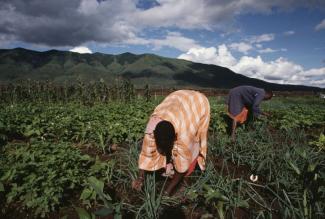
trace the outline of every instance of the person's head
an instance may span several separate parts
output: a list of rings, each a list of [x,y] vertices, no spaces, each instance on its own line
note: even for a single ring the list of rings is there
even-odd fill
[[[154,136],[157,147],[158,152],[161,154],[166,156],[166,155],[171,153],[173,146],[174,142],[176,139],[176,135],[175,130],[173,126],[170,122],[166,121],[162,121],[157,124],[155,129],[154,132]]]
[[[269,90],[266,90],[265,93],[264,99],[262,100],[269,100],[274,96],[273,91]]]

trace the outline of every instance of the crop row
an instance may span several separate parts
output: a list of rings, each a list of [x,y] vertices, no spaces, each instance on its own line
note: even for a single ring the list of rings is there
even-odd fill
[[[34,137],[45,139],[58,139],[83,143],[88,142],[92,143],[96,142],[109,143],[116,143],[139,140],[142,136],[148,117],[158,102],[154,101],[149,102],[140,99],[129,103],[124,103],[115,101],[108,104],[97,104],[93,106],[87,106],[76,103],[58,104],[30,104],[26,103],[7,105],[2,105],[0,111],[0,136],[3,140],[8,139],[22,138],[23,139]],[[264,105],[273,114],[268,120],[268,124],[276,128],[287,130],[294,128],[318,128],[320,132],[324,131],[325,123],[325,109],[316,107],[296,106],[278,109],[275,106]],[[229,120],[226,114],[226,106],[218,101],[211,100],[211,118],[210,129],[211,133],[226,133]]]

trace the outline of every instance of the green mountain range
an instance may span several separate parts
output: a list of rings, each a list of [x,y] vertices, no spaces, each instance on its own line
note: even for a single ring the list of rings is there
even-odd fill
[[[43,52],[34,51],[20,48],[14,49],[0,49],[0,83],[15,82],[28,79],[35,80],[50,80],[59,83],[73,83],[79,80],[88,82],[101,80],[102,77],[106,83],[111,83],[118,78],[127,78],[138,87],[144,87],[147,83],[152,87],[158,86],[169,87],[217,88],[228,89],[240,85],[249,85],[276,90],[289,90],[318,91],[323,89],[314,87],[290,85],[283,85],[271,83],[237,74],[227,68],[214,65],[201,64],[183,60],[163,57],[151,54],[136,55],[131,53],[125,53],[118,55],[112,55],[99,53],[89,54],[82,54],[65,51],[51,50]]]

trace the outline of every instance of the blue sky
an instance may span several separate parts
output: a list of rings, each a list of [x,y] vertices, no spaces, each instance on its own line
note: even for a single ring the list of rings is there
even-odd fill
[[[0,7],[0,48],[22,47],[41,51],[52,49],[69,50],[82,53],[87,52],[99,52],[111,54],[119,54],[125,52],[130,52],[138,54],[151,53],[168,57],[186,59],[192,61],[225,66],[236,72],[244,75],[277,83],[300,84],[325,87],[325,1],[319,0],[308,1],[296,0],[279,1],[257,0],[121,0],[66,0],[2,0]]]

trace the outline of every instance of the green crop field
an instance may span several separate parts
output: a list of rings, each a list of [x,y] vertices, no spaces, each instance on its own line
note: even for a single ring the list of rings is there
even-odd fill
[[[233,143],[227,133],[227,115],[225,111],[224,97],[210,97],[211,112],[207,164],[205,173],[198,170],[184,181],[171,197],[163,196],[161,191],[167,180],[157,174],[147,175],[143,190],[139,192],[131,189],[131,182],[138,176],[137,161],[145,126],[150,114],[163,97],[154,97],[148,90],[145,96],[136,96],[132,91],[132,86],[126,82],[116,87],[107,87],[99,83],[97,88],[88,93],[85,87],[63,89],[59,91],[37,85],[3,89],[1,94],[0,115],[0,218],[202,218],[325,218],[325,100],[314,96],[300,97],[274,97],[271,101],[263,103],[261,107],[272,114],[269,119],[259,118],[240,127],[237,131],[237,141]],[[252,174],[258,176],[257,181],[250,179]]]

